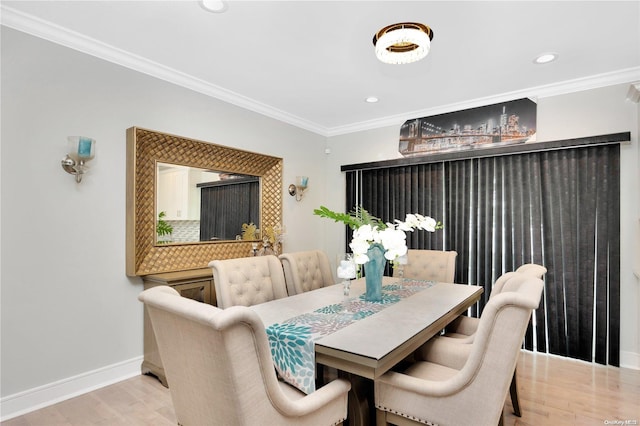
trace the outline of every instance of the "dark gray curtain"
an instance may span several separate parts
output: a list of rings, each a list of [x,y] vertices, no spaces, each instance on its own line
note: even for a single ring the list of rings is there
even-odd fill
[[[384,220],[403,219],[406,213],[415,212],[429,215],[443,222],[444,229],[435,233],[414,232],[407,238],[409,248],[454,250],[458,252],[456,267],[456,282],[485,286],[485,292],[482,300],[470,310],[470,315],[479,316],[490,294],[492,285],[499,276],[525,263],[538,263],[547,267],[543,299],[531,322],[524,344],[528,349],[618,366],[619,359],[619,144],[530,153],[347,172],[347,210],[358,204]]]

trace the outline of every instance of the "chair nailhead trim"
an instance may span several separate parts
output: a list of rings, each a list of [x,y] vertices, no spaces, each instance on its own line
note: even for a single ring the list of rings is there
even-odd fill
[[[405,418],[425,424],[429,426],[440,426],[436,423],[433,423],[427,420],[408,415],[386,407],[379,405],[376,404],[376,408],[398,415]]]

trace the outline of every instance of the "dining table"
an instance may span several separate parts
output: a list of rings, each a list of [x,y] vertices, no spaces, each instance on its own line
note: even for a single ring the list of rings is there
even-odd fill
[[[353,383],[349,398],[349,425],[368,425],[374,419],[373,392],[373,381],[408,358],[417,349],[431,338],[439,333],[452,321],[480,299],[484,288],[479,286],[390,277],[384,276],[382,284],[382,298],[378,301],[365,301],[365,278],[351,280],[348,295],[341,283],[251,306],[265,325],[276,370],[281,378],[307,394],[313,392],[317,383],[316,376],[319,366],[334,367],[341,377],[346,377]]]

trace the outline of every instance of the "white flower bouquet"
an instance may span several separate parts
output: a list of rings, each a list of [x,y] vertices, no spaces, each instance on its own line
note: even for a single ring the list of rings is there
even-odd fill
[[[392,223],[388,222],[384,223],[378,218],[370,215],[366,210],[359,206],[355,207],[349,214],[334,212],[323,206],[314,210],[314,214],[323,217],[332,219],[337,222],[343,222],[353,230],[353,236],[349,245],[354,255],[354,259],[357,264],[365,264],[370,260],[367,252],[374,246],[381,247],[384,252],[385,259],[395,262],[407,253],[406,232],[412,232],[416,229],[432,232],[442,228],[442,224],[430,217],[415,213],[407,214],[404,221],[396,220]]]

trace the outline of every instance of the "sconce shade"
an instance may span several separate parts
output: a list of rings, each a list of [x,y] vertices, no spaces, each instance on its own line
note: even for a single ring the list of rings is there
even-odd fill
[[[85,163],[95,157],[95,147],[96,141],[91,138],[80,136],[69,136],[67,139],[67,154],[61,161],[62,168],[68,173],[75,175],[77,184],[81,182],[83,175],[87,172],[88,168]]]
[[[296,181],[295,185],[291,183],[288,188],[288,191],[290,195],[295,197],[296,201],[300,201],[302,198],[304,192],[307,188],[308,184],[308,176],[296,176]]]
[[[78,161],[87,161],[93,159],[95,155],[95,140],[91,138],[80,136],[68,136],[68,156],[77,162]]]
[[[297,176],[296,179],[296,187],[303,190],[307,188],[308,182],[308,177],[306,176]]]

